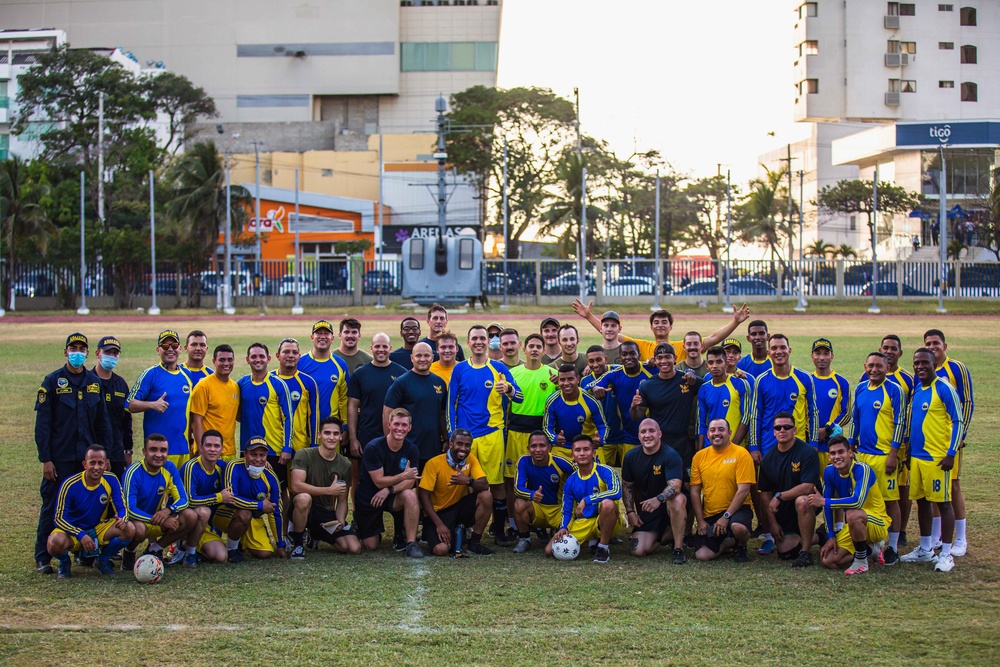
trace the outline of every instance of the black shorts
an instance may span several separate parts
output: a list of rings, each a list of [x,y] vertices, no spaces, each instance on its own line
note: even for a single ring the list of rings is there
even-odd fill
[[[775,515],[776,521],[781,529],[786,535],[791,534],[799,535],[799,529],[797,513],[795,506],[795,501],[781,501],[778,511]],[[814,507],[814,511],[817,515],[820,510]]]
[[[269,454],[267,457],[267,461],[278,479],[280,485],[283,490],[287,489],[288,469],[287,464],[283,464],[279,463],[279,455]]]
[[[453,534],[456,527],[460,524],[470,526],[475,523],[476,493],[469,493],[456,503],[450,506],[437,511],[438,516]],[[431,549],[440,543],[434,522],[425,519],[424,523],[423,538]]]
[[[641,507],[637,507],[637,511],[640,521],[642,522],[640,526],[633,527],[632,532],[650,532],[655,534],[659,540],[670,525],[667,509],[663,504],[652,512],[644,512]]]
[[[730,528],[724,536],[720,538],[712,534],[712,530],[714,526],[722,517],[724,513],[720,513],[704,518],[709,527],[707,536],[698,536],[698,548],[705,546],[717,554],[721,549],[722,542],[726,539],[733,536],[731,526],[738,523],[742,525],[749,531],[752,518],[752,513],[750,507],[744,505],[737,510],[731,517],[730,522]]]
[[[402,532],[403,511],[393,513],[392,507],[396,497],[394,493],[387,497],[381,506],[376,508],[369,505],[356,505],[354,509],[354,527],[359,538],[363,540],[371,537],[378,536],[385,532],[383,517],[385,513],[392,514],[399,532]]]
[[[327,542],[332,544],[339,538],[357,534],[353,526],[345,530],[342,528],[332,534],[324,528],[322,524],[337,520],[336,514],[334,510],[327,507],[314,504],[311,508],[307,523],[307,528],[312,538],[318,540]]]

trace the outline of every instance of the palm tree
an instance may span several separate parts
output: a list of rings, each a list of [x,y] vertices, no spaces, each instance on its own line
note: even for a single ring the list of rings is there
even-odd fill
[[[788,237],[790,232],[785,215],[785,201],[781,187],[784,178],[787,172],[785,168],[773,171],[764,166],[766,174],[763,179],[755,179],[750,182],[750,190],[737,209],[737,228],[743,240],[761,244],[770,249],[772,261],[779,260],[787,272],[788,267],[780,256],[779,250],[782,246],[782,236]]]
[[[189,305],[197,307],[200,302],[200,280],[194,280],[194,275],[202,270],[207,262],[213,255],[220,230],[224,229],[226,217],[226,195],[225,172],[221,155],[214,143],[200,142],[172,165],[167,178],[173,182],[173,198],[166,205],[167,216],[174,224],[180,242],[190,249],[192,259],[188,265],[188,276],[190,288],[188,292]],[[232,230],[241,230],[252,201],[251,193],[241,186],[230,186]]]
[[[582,207],[582,168],[588,165],[574,152],[568,152],[556,169],[557,184],[558,192],[550,196],[548,209],[543,213],[539,230],[541,234],[559,236],[560,255],[564,257],[572,253],[576,255],[579,242]],[[591,204],[588,197],[587,214],[587,242],[584,254],[586,258],[592,256],[593,232],[597,222],[606,215],[606,211]]]
[[[30,247],[37,250],[43,255],[47,252],[50,240],[59,232],[49,219],[42,203],[43,199],[48,196],[50,189],[47,184],[30,181],[26,163],[17,156],[13,156],[0,163],[0,232],[3,236],[9,256],[8,276],[11,281],[18,280],[17,251]]]
[[[835,252],[836,248],[831,244],[827,243],[821,239],[817,239],[812,244],[805,247],[804,252],[806,256],[810,257],[827,258]]]
[[[845,259],[856,259],[858,255],[856,250],[848,244],[845,243],[832,250],[832,255],[834,258]]]

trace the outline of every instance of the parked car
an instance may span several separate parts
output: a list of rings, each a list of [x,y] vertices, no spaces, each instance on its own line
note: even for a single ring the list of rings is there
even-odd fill
[[[876,296],[898,296],[898,283],[894,281],[877,281]],[[902,287],[902,296],[935,296],[935,294],[918,289],[904,283]],[[871,283],[866,283],[862,288],[862,294],[869,296],[872,294],[872,290]]]
[[[566,272],[543,281],[543,294],[548,295],[570,295],[579,294],[580,290],[576,272]],[[592,277],[587,276],[587,294],[596,294],[596,284]]]
[[[731,280],[729,292],[730,296],[776,296],[778,292],[777,288],[772,284],[762,280],[749,278]],[[718,283],[714,278],[695,282],[682,289],[677,290],[672,293],[677,296],[708,295],[719,295]],[[781,293],[785,296],[790,296],[794,293],[784,288]]]
[[[282,278],[279,288],[279,293],[284,296],[294,296],[296,288],[296,277],[293,275],[287,275]],[[316,294],[317,290],[313,281],[308,276],[298,276],[299,294],[303,296],[307,295]]]
[[[363,277],[362,289],[364,294],[377,294],[380,288],[383,294],[393,294],[398,293],[399,288],[394,275],[391,272],[384,270],[371,269],[366,271]]]
[[[653,278],[638,276],[628,276],[611,280],[605,285],[604,292],[605,296],[619,297],[624,296],[653,295],[656,291],[656,282]]]
[[[51,272],[43,270],[33,270],[25,273],[12,282],[12,288],[16,296],[32,298],[35,297],[50,297],[55,295],[58,281],[56,276]]]

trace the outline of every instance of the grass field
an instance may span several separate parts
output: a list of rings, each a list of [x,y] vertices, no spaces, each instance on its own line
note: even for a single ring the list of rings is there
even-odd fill
[[[160,585],[143,587],[124,574],[107,579],[78,567],[70,581],[35,574],[32,559],[40,470],[33,441],[33,396],[41,378],[63,362],[62,346],[68,333],[79,328],[92,338],[114,333],[125,344],[120,371],[129,381],[154,361],[155,335],[161,328],[205,329],[211,346],[226,341],[237,349],[236,377],[248,371],[239,350],[255,339],[273,346],[285,335],[297,336],[308,347],[309,318],[290,320],[272,317],[190,321],[178,317],[128,318],[116,323],[67,317],[64,322],[33,322],[11,317],[0,320],[0,363],[9,400],[0,415],[0,608],[0,665],[106,664],[113,665],[346,664],[658,664],[998,664],[1000,532],[1000,513],[989,502],[1000,485],[997,354],[986,349],[995,338],[1000,318],[960,316],[870,316],[851,311],[795,317],[780,307],[768,318],[771,329],[791,336],[794,363],[809,370],[808,342],[821,334],[834,340],[836,370],[855,380],[865,354],[876,348],[883,333],[895,332],[903,338],[907,362],[923,331],[933,325],[947,332],[951,355],[967,363],[975,380],[977,407],[963,469],[963,485],[968,503],[970,551],[947,576],[934,573],[930,566],[901,564],[851,579],[816,567],[802,571],[752,553],[749,565],[738,566],[730,561],[672,566],[666,550],[644,560],[630,558],[625,547],[613,547],[611,565],[548,562],[538,547],[518,558],[506,550],[489,558],[408,560],[389,549],[353,558],[310,551],[306,561],[199,567],[196,571],[169,570]],[[463,333],[472,322],[496,319],[525,331],[534,330],[541,314],[494,313],[453,317],[453,329]],[[708,333],[726,322],[724,314],[679,314],[673,338],[692,328]],[[398,312],[363,316],[365,338],[384,329],[398,342]],[[645,318],[637,309],[625,320],[626,333],[648,334]],[[913,544],[917,534],[915,510],[908,530]],[[587,328],[581,348],[599,339]]]

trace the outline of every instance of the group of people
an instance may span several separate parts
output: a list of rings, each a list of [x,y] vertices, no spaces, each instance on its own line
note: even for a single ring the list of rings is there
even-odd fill
[[[323,542],[344,555],[379,549],[391,514],[394,548],[409,557],[491,555],[483,536],[519,555],[573,535],[598,563],[607,563],[624,526],[630,527],[629,553],[640,558],[666,547],[676,565],[731,553],[737,562],[748,561],[748,540],[760,537],[759,555],[772,554],[798,568],[813,565],[813,545],[823,566],[858,575],[874,563],[918,562],[948,572],[966,551],[965,506],[959,481],[962,453],[974,406],[971,378],[965,365],[948,357],[944,332],[931,328],[911,357],[913,374],[899,366],[904,351],[898,335],[886,335],[853,380],[833,371],[834,343],[819,337],[810,347],[811,372],[792,365],[790,340],[758,319],[747,322],[748,355],[733,332],[750,317],[745,303],[722,328],[706,336],[693,330],[672,342],[673,317],[661,309],[649,317],[652,340],[627,336],[616,311],[599,316],[578,299],[573,310],[601,334],[601,343],[581,351],[578,328],[548,316],[527,336],[498,322],[470,326],[462,341],[449,329],[447,309],[435,304],[426,314],[427,338],[416,316],[399,323],[403,346],[393,350],[389,334],[373,334],[369,353],[359,349],[361,323],[355,318],[314,323],[306,352],[294,338],[282,338],[273,354],[263,341],[250,344],[244,357],[250,373],[234,379],[235,351],[226,343],[210,349],[204,332],[162,331],[155,342],[159,363],[142,372],[131,386],[115,371],[123,346],[113,335],[99,339],[92,371],[86,367],[90,341],[78,332],[66,338],[65,364],[44,378],[37,394],[35,437],[43,473],[35,558],[37,571],[71,577],[72,555],[110,575],[120,553],[122,569],[132,569],[139,546],[175,565],[280,557],[300,560]],[[919,546],[901,557],[912,499],[918,501]],[[132,415],[142,413],[142,458],[134,461]]]

